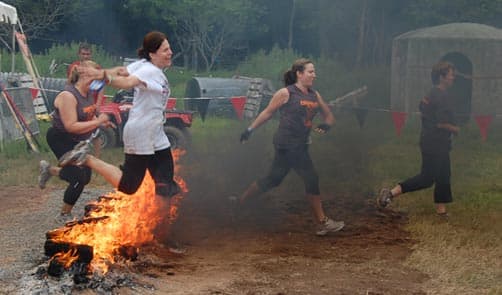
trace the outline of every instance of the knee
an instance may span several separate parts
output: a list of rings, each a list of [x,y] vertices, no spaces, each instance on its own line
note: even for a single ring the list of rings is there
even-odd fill
[[[275,179],[273,180],[269,183],[269,187],[272,188],[274,188],[280,185],[282,181],[282,180]]]
[[[279,186],[282,181],[282,179],[276,178],[269,178],[258,182],[258,187],[260,190],[260,191],[264,192],[276,187]]]
[[[431,187],[434,183],[434,182],[433,178],[426,178],[425,180],[424,178],[423,186],[427,188]]]

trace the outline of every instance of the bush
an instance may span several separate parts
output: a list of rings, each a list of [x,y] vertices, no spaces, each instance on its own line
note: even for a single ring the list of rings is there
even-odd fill
[[[293,61],[301,57],[299,54],[287,49],[281,49],[276,45],[268,53],[263,50],[261,50],[254,54],[237,66],[236,72],[238,75],[254,77],[259,77],[271,80],[277,88],[281,85],[283,85],[283,73],[290,68]]]
[[[69,44],[55,44],[50,48],[46,50],[43,54],[37,54],[32,56],[39,73],[42,77],[66,78],[67,66],[78,58],[77,54],[79,46],[79,43],[74,42]],[[93,60],[104,67],[112,67],[120,64],[119,59],[111,56],[101,47],[96,45],[91,44],[93,55]],[[4,58],[1,62],[1,71],[7,72],[11,72],[11,62],[10,53],[5,50],[1,50],[1,55],[10,58]],[[17,52],[15,56],[15,67],[14,72],[27,72],[27,70],[22,56],[20,52]],[[56,66],[53,72],[49,71],[53,62],[58,65]]]
[[[351,70],[337,60],[322,57],[317,59],[310,57],[306,57],[312,60],[315,64],[317,75],[317,79],[315,83],[315,87],[323,96],[325,100],[330,101],[355,89],[366,85],[368,88],[368,95],[360,101],[363,106],[380,107],[388,107],[390,99],[390,70],[389,66],[377,66],[370,68]],[[289,69],[294,60],[303,57],[291,50],[284,49],[274,46],[269,53],[262,50],[257,53],[252,55],[237,67],[236,72],[240,75],[254,77],[259,77],[270,79],[274,84],[276,88],[283,87],[283,73]]]

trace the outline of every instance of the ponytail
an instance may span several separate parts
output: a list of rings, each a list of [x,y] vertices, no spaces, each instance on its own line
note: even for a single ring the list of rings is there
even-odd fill
[[[283,76],[285,86],[288,86],[296,83],[297,81],[297,72],[303,72],[305,69],[305,65],[310,63],[311,65],[312,61],[304,58],[299,58],[301,59],[296,60],[291,67],[291,69],[285,72]]]
[[[285,72],[283,76],[285,86],[287,87],[288,86],[296,83],[297,81],[297,79],[296,72],[291,71],[293,70],[289,70]]]

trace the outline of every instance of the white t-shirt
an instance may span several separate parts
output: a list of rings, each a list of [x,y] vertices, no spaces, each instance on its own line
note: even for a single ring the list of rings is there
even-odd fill
[[[123,139],[125,153],[129,154],[148,155],[153,154],[157,151],[170,147],[170,143],[164,131],[163,126],[165,121],[164,112],[167,101],[170,94],[170,90],[168,81],[162,70],[147,60],[143,59],[127,65],[128,73],[136,77],[146,85],[137,85],[134,89],[133,105],[129,112],[129,116],[124,129]]]

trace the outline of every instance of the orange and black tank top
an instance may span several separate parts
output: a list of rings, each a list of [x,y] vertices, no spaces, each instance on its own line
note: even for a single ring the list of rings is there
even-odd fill
[[[308,93],[304,93],[297,87],[293,84],[286,87],[289,93],[289,97],[288,102],[279,108],[280,118],[278,129],[275,133],[273,143],[278,148],[292,148],[301,145],[309,144],[309,138],[312,125],[313,119],[319,110],[319,104],[317,98],[316,93],[313,89],[309,88]]]
[[[77,100],[77,104],[76,109],[78,122],[83,122],[93,120],[96,114],[97,109],[92,97],[85,97],[76,89],[74,85],[68,84],[65,87],[64,91],[70,92]],[[83,140],[88,139],[94,130],[81,134],[76,134],[68,132],[65,128],[63,124],[59,110],[56,108],[54,108],[52,124],[53,128],[54,128],[62,132],[68,133],[75,141],[79,141]]]

